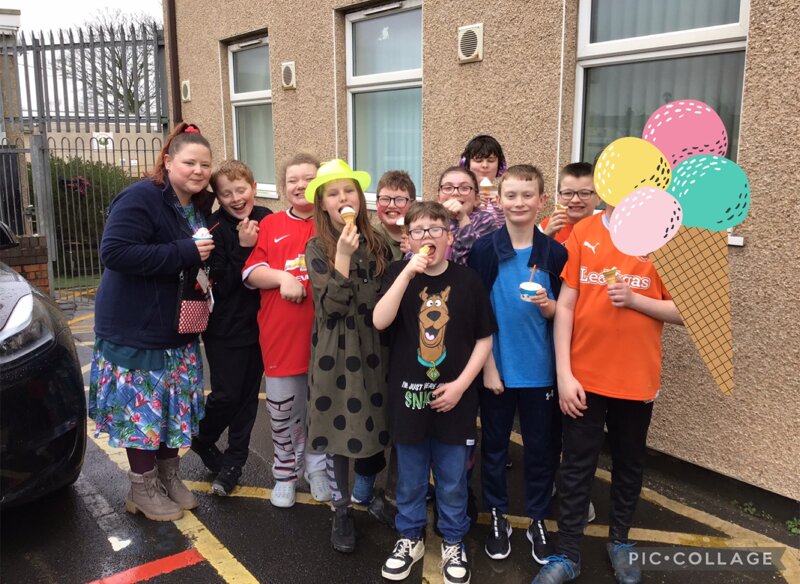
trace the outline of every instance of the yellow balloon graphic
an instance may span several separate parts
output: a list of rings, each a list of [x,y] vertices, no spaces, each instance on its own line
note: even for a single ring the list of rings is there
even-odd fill
[[[672,169],[659,149],[648,141],[634,137],[624,137],[614,141],[605,148],[595,164],[594,177],[595,189],[601,199],[610,205],[615,206],[630,193],[644,186],[653,186],[665,191],[670,182]]]

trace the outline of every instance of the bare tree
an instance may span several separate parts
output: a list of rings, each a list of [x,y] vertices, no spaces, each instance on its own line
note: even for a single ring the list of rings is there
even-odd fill
[[[77,30],[68,32],[72,52],[59,60],[58,66],[68,77],[89,88],[98,98],[95,115],[141,116],[154,111],[155,106],[158,70],[157,51],[157,36],[162,34],[159,21],[146,13],[124,13],[118,9],[105,8],[97,11]],[[95,109],[92,103],[83,104],[87,111]]]

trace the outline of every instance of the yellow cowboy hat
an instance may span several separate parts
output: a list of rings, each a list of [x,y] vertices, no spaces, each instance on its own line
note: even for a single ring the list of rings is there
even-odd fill
[[[370,184],[371,180],[370,175],[364,171],[353,171],[349,165],[344,161],[340,159],[335,159],[323,163],[318,170],[316,177],[307,186],[305,192],[305,197],[308,202],[313,203],[317,189],[321,186],[329,182],[342,179],[351,179],[357,181],[361,187],[362,191],[366,191]]]

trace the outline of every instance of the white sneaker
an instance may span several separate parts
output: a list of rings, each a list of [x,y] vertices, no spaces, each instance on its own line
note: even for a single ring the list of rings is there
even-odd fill
[[[312,496],[316,501],[322,502],[331,501],[331,495],[328,477],[326,471],[321,470],[303,474],[305,479],[309,485]]]
[[[272,494],[270,499],[272,506],[283,508],[291,508],[295,503],[295,496],[296,482],[278,481],[272,491]]]
[[[408,577],[415,563],[423,557],[425,552],[424,544],[421,539],[413,540],[406,538],[401,538],[396,543],[393,552],[385,562],[381,572],[383,578],[394,581],[400,581]]]
[[[592,502],[590,501],[588,512],[587,522],[589,523],[593,522],[596,518],[596,514],[594,506]]]

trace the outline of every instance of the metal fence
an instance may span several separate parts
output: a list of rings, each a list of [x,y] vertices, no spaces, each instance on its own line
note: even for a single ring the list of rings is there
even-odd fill
[[[0,34],[0,131],[0,219],[20,235],[47,234],[51,288],[57,297],[90,296],[103,270],[97,252],[109,202],[120,190],[152,169],[168,125],[163,31],[154,24],[114,28],[104,27],[14,36]]]

